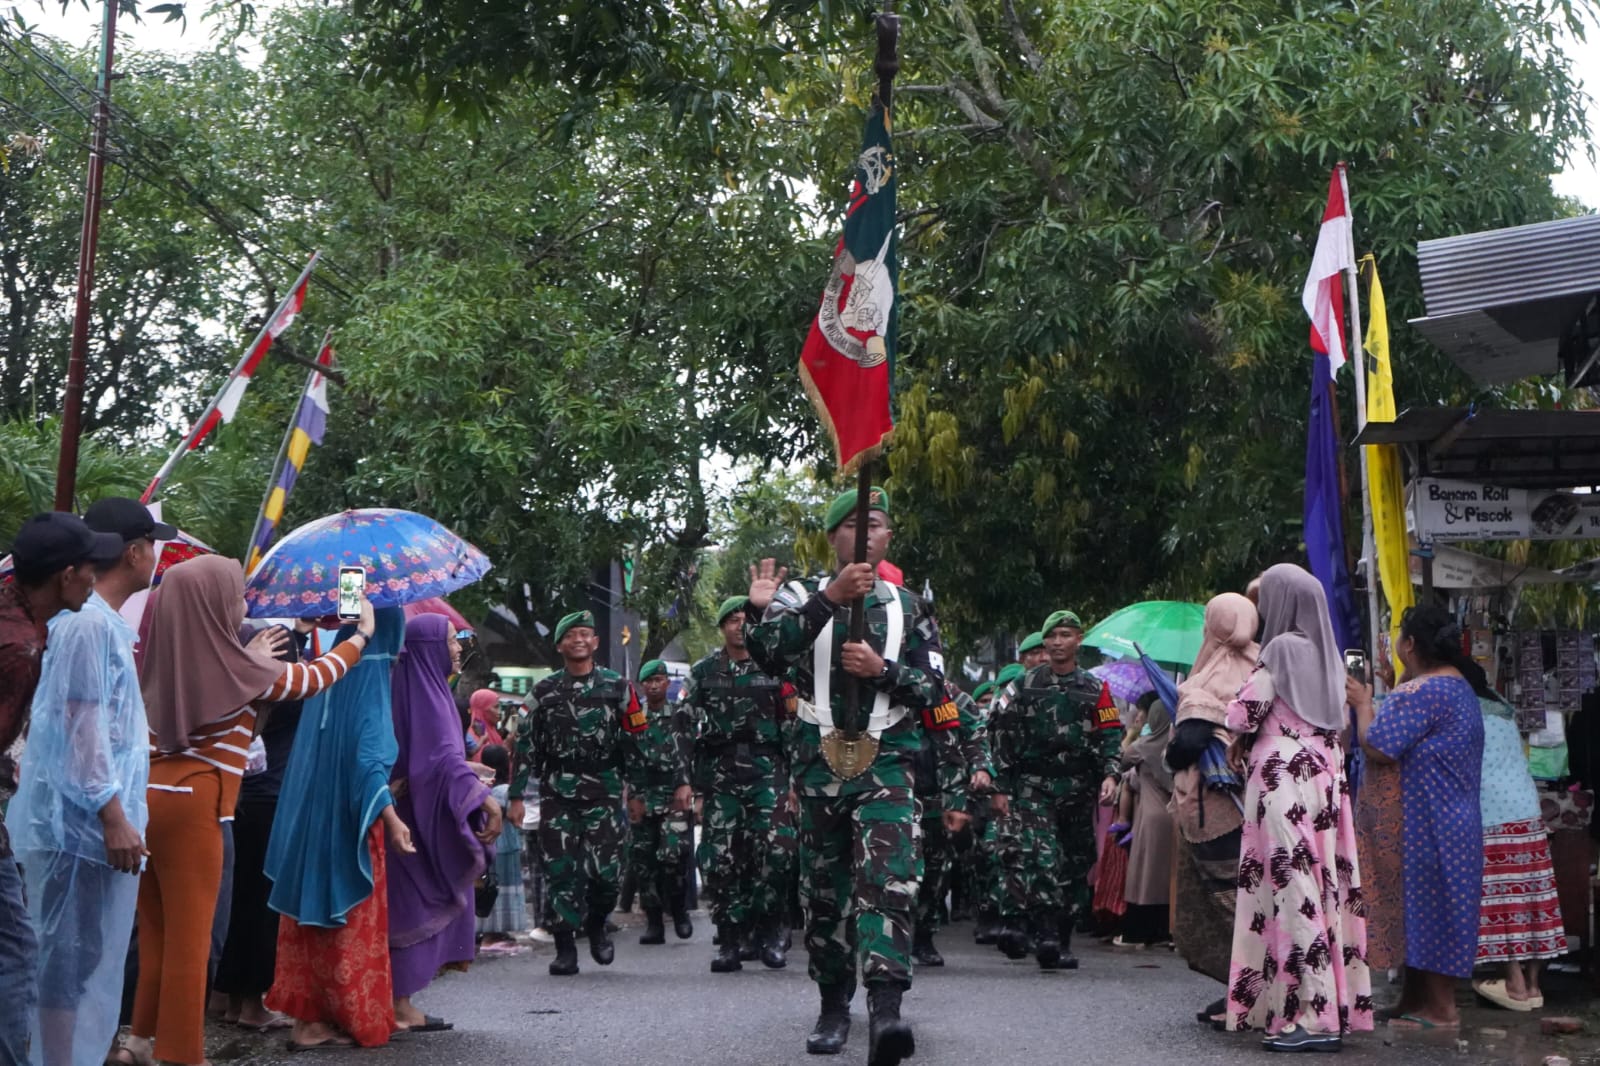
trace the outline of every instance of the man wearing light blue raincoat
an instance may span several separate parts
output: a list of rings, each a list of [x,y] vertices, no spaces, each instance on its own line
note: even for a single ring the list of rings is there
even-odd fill
[[[95,592],[79,612],[63,612],[49,621],[49,639],[32,708],[32,722],[17,793],[6,819],[26,879],[30,917],[39,945],[38,974],[39,1008],[31,1036],[30,1063],[46,1066],[95,1066],[105,1060],[117,1031],[125,959],[134,921],[146,823],[149,733],[134,657],[135,632],[117,611],[130,595],[150,585],[156,539],[170,539],[173,530],[156,522],[136,500],[114,499],[97,502],[84,519],[96,532],[122,534],[125,546],[120,558],[98,569]]]

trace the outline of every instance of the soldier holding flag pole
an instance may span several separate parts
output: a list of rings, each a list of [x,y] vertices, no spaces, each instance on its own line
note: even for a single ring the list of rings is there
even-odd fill
[[[789,761],[800,804],[801,892],[807,914],[806,945],[822,1008],[806,1049],[812,1054],[838,1054],[846,1041],[857,974],[867,987],[871,1030],[868,1066],[895,1066],[916,1049],[911,1028],[900,1017],[901,997],[912,981],[912,933],[918,888],[918,827],[914,794],[915,764],[925,729],[939,733],[942,757],[961,760],[955,737],[960,715],[946,708],[938,631],[926,603],[876,576],[892,536],[889,494],[872,484],[871,467],[891,436],[890,387],[895,345],[895,165],[890,136],[890,89],[897,66],[898,18],[884,13],[877,16],[879,89],[868,116],[843,232],[823,298],[801,355],[800,376],[835,444],[840,471],[858,476],[858,488],[834,499],[823,523],[840,566],[833,578],[790,581],[771,558],[751,570],[745,643],[759,666],[771,676],[790,676],[798,689],[796,718],[788,724]]]

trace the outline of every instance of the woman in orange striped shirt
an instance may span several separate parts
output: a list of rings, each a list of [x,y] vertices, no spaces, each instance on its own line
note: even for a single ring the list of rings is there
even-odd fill
[[[237,635],[245,614],[243,574],[238,561],[204,555],[168,569],[155,602],[140,680],[151,728],[149,860],[141,881],[138,905],[140,968],[128,1051],[136,1062],[158,1061],[193,1066],[205,1064],[203,1011],[212,918],[221,882],[222,846],[221,822],[232,818],[261,704],[311,697],[337,681],[360,657],[374,630],[372,608],[365,602],[356,634],[310,663],[281,663],[272,656],[289,635],[277,626],[262,631],[248,647],[240,646]]]

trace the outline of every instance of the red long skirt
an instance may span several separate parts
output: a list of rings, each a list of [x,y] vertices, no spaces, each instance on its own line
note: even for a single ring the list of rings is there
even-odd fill
[[[280,918],[274,983],[265,1000],[266,1005],[300,1021],[330,1024],[348,1034],[362,1047],[386,1045],[394,1029],[393,992],[388,940],[388,915],[384,837],[380,820],[368,832],[375,888],[370,896],[348,912],[346,925],[338,928],[303,926],[285,916]]]

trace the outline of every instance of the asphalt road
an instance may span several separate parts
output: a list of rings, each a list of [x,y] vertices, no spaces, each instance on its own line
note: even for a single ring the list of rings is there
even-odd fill
[[[716,1066],[863,1066],[867,1056],[866,996],[856,995],[852,1036],[845,1053],[832,1061],[805,1055],[803,1041],[815,1017],[816,992],[806,977],[804,952],[796,948],[785,971],[768,971],[753,963],[732,976],[709,973],[709,924],[701,918],[694,939],[658,947],[639,947],[635,929],[617,935],[617,961],[607,969],[593,965],[580,941],[581,975],[554,979],[545,972],[552,948],[537,944],[516,957],[480,960],[468,974],[446,976],[415,999],[419,1006],[456,1024],[453,1032],[402,1036],[385,1048],[286,1055],[281,1033],[271,1039],[216,1032],[210,1050],[217,1063],[400,1064],[407,1066],[629,1064]],[[1092,943],[1081,947],[1080,971],[1042,974],[1031,961],[1013,962],[971,941],[971,925],[962,923],[940,936],[947,967],[921,970],[903,1008],[918,1041],[917,1066],[1001,1066],[1062,1063],[1227,1064],[1271,1059],[1248,1034],[1219,1034],[1197,1025],[1193,1015],[1222,987],[1192,972],[1170,951],[1124,952]],[[1461,1045],[1454,1034],[1364,1034],[1347,1040],[1342,1063],[1470,1066],[1510,1062],[1536,1066],[1557,1051],[1579,1066],[1600,1065],[1600,1049],[1592,1038],[1556,1043],[1512,1026],[1483,1035],[1482,1024],[1506,1025],[1501,1017],[1474,1013]]]

